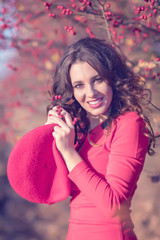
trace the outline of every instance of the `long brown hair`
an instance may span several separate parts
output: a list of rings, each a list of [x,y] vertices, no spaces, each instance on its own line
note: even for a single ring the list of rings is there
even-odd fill
[[[64,108],[70,113],[72,117],[78,117],[77,125],[79,130],[84,132],[88,130],[88,121],[86,112],[74,98],[73,92],[73,88],[71,84],[70,73],[70,69],[73,64],[79,61],[88,63],[96,70],[100,77],[104,79],[112,87],[113,91],[113,97],[111,105],[111,110],[109,118],[107,121],[107,127],[111,126],[111,122],[120,115],[126,112],[131,111],[137,112],[139,116],[143,118],[146,123],[146,127],[148,130],[148,134],[150,141],[148,151],[149,155],[153,154],[153,150],[151,148],[151,144],[154,140],[154,134],[149,120],[145,111],[148,102],[147,100],[149,95],[148,94],[144,87],[144,82],[141,77],[136,75],[127,65],[123,58],[117,52],[114,47],[102,40],[94,38],[84,38],[73,44],[66,50],[63,56],[57,66],[53,79],[53,84],[51,92],[51,96],[52,100],[56,95],[60,95],[63,97],[60,99],[54,99],[48,107],[48,111],[54,106],[58,105]],[[102,127],[106,127],[104,122]]]

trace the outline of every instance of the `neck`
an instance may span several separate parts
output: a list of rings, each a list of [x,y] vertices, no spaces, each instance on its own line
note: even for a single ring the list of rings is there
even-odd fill
[[[89,130],[89,131],[96,127],[98,125],[102,122],[108,118],[108,116],[102,115],[101,116],[97,116],[99,117],[95,116],[90,117],[92,116],[88,116],[89,118],[90,123]]]
[[[96,127],[98,125],[102,122],[106,120],[109,116],[110,112],[110,108],[108,109],[107,109],[106,113],[102,115],[95,116],[88,113],[88,117],[90,122],[89,131]]]

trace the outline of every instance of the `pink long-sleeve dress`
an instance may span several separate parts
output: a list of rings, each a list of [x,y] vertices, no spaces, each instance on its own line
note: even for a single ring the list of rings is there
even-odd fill
[[[16,145],[12,151],[8,163],[7,171],[10,184],[17,193],[26,199],[33,202],[51,204],[64,199],[71,194],[69,228],[66,240],[137,240],[133,230],[134,226],[130,217],[131,209],[131,201],[136,189],[138,180],[144,164],[145,157],[148,147],[148,137],[145,136],[145,121],[134,112],[129,112],[116,118],[112,125],[110,134],[107,136],[107,130],[102,128],[101,124],[97,126],[88,134],[92,142],[101,146],[93,146],[89,143],[88,138],[84,136],[83,146],[81,143],[74,146],[84,160],[74,167],[69,174],[61,156],[56,147],[56,143],[52,137],[53,125],[48,125],[35,129],[24,136]]]
[[[95,127],[89,134],[89,138],[96,144],[103,144],[100,146],[92,146],[86,137],[82,147],[79,153],[83,160],[70,172],[68,176],[72,182],[71,187],[71,200],[70,205],[71,209],[69,223],[69,228],[66,240],[137,240],[133,230],[134,226],[130,217],[131,209],[130,211],[131,201],[137,186],[137,182],[143,167],[148,145],[148,138],[144,134],[145,122],[134,112],[129,112],[118,117],[112,126],[110,134],[106,137],[107,131],[106,129],[102,129],[101,124]],[[78,151],[79,146],[77,146]]]

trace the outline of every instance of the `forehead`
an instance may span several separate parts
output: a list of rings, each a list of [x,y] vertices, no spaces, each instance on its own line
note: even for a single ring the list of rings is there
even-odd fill
[[[90,65],[86,62],[78,62],[76,63],[75,63],[71,66],[70,71],[70,77],[72,82],[75,81],[80,81],[89,79],[93,77],[94,76],[98,75],[97,71]]]

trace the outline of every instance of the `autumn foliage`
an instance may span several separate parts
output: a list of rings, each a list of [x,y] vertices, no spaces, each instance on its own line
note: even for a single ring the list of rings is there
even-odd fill
[[[56,64],[59,60],[65,48],[72,43],[83,37],[97,37],[106,40],[113,45],[126,60],[128,65],[138,74],[144,79],[147,88],[151,89],[152,93],[152,102],[160,109],[160,11],[160,0],[62,0],[0,0],[0,239],[10,239],[14,240],[21,239],[25,240],[32,239],[60,240],[65,238],[68,226],[66,221],[69,217],[69,211],[63,202],[58,205],[53,206],[35,205],[22,199],[13,191],[9,185],[6,172],[8,157],[11,150],[16,141],[27,132],[36,127],[42,124],[46,121],[46,107],[51,100],[47,90],[50,90],[51,80]],[[157,144],[157,153],[149,159],[146,159],[146,164],[143,171],[135,199],[135,211],[133,210],[133,216],[136,228],[137,238],[143,240],[160,239],[160,229],[156,226],[160,225],[159,190],[160,175],[159,166],[159,148],[160,144]],[[160,113],[150,104],[152,108],[153,127],[156,135],[160,135]]]
[[[4,70],[8,75],[1,77],[0,87],[1,109],[1,120],[0,135],[2,140],[6,140],[14,143],[23,133],[24,123],[26,127],[25,132],[32,127],[41,124],[42,118],[38,118],[45,115],[45,108],[48,103],[49,98],[48,91],[50,87],[50,80],[54,70],[55,66],[67,45],[83,37],[96,37],[107,40],[110,43],[121,53],[126,60],[128,65],[134,69],[134,71],[143,77],[148,87],[151,87],[152,82],[159,84],[160,80],[160,14],[160,2],[157,0],[119,0],[115,1],[85,0],[52,0],[48,1],[38,0],[33,1],[29,0],[20,1],[12,0],[0,0],[0,50],[3,52],[8,51],[12,53],[12,58],[7,59]],[[32,115],[37,116],[36,123],[31,124],[32,119]]]

